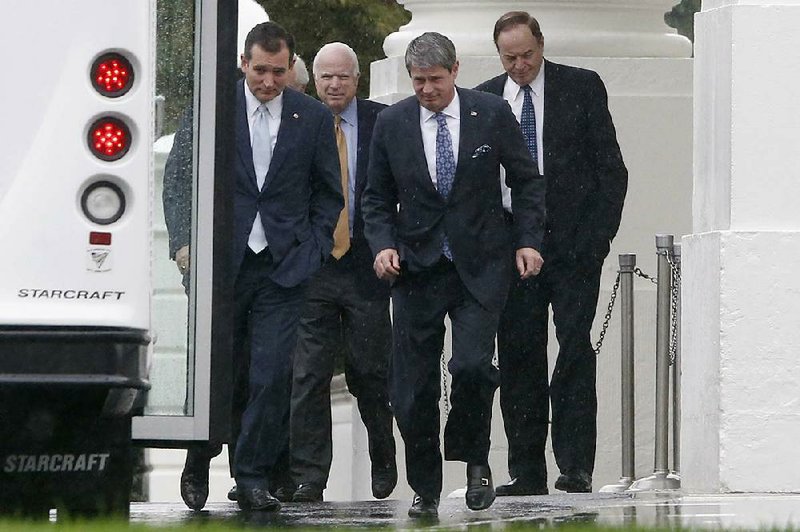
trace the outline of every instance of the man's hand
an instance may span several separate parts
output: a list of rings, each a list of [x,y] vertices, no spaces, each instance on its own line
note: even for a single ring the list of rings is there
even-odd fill
[[[541,270],[544,261],[540,254],[536,249],[529,247],[516,249],[516,266],[522,280],[539,274]]]
[[[400,274],[400,263],[399,256],[396,249],[392,248],[388,248],[379,252],[376,257],[373,266],[378,278],[388,281],[395,279]]]
[[[187,245],[180,248],[176,251],[175,258],[175,262],[181,274],[185,274],[189,267],[190,251],[189,246]]]

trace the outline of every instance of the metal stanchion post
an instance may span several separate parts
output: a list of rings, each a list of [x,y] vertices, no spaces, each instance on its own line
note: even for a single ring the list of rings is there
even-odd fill
[[[680,488],[680,484],[676,479],[668,478],[669,424],[669,401],[670,379],[669,358],[670,322],[671,270],[669,261],[674,241],[673,235],[656,235],[656,243],[658,259],[657,279],[656,354],[655,441],[655,465],[653,475],[638,480],[630,486],[629,491],[671,490]]]
[[[636,254],[619,254],[621,329],[621,440],[622,474],[617,483],[604,486],[598,491],[606,493],[614,493],[626,491],[635,479],[634,382],[634,294],[633,285]]]
[[[673,247],[673,258],[672,262],[673,274],[673,311],[675,315],[673,319],[673,343],[674,357],[671,367],[672,389],[673,398],[672,405],[672,454],[673,458],[671,472],[669,476],[680,483],[680,445],[681,423],[681,332],[680,326],[681,322],[680,274],[681,270],[681,243],[676,243]]]

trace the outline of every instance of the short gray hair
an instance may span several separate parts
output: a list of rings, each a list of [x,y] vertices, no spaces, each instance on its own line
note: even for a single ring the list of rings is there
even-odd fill
[[[423,68],[430,68],[440,66],[451,72],[457,62],[456,51],[454,44],[448,37],[436,32],[427,32],[412,40],[408,46],[405,55],[405,63],[407,70],[410,73],[412,67]]]
[[[314,75],[316,77],[318,73],[318,63],[321,56],[327,52],[337,50],[344,52],[350,59],[353,65],[353,70],[352,74],[356,76],[360,75],[360,69],[357,55],[353,49],[347,44],[340,42],[332,42],[326,44],[320,48],[316,55],[312,66]]]
[[[293,67],[296,72],[296,81],[298,84],[305,85],[309,83],[309,75],[304,61],[299,55],[295,54],[294,58],[295,60],[294,67]]]

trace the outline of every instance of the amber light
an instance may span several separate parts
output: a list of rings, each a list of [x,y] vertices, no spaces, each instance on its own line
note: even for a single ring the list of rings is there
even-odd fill
[[[93,86],[101,94],[108,97],[118,97],[123,95],[129,91],[133,84],[134,76],[134,72],[130,62],[123,55],[116,53],[109,53],[101,56],[93,63],[91,74]]]
[[[94,155],[99,158],[106,161],[113,161],[119,159],[125,155],[130,148],[131,138],[130,128],[121,120],[109,117],[104,117],[94,122],[89,129],[88,140],[89,147]]]
[[[89,241],[91,245],[111,245],[112,234],[107,232],[89,232]]]

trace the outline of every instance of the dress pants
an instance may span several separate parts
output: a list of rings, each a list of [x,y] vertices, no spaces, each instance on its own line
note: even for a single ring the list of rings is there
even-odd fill
[[[499,383],[497,370],[492,363],[495,336],[499,317],[497,312],[488,311],[470,294],[450,261],[443,259],[431,269],[418,273],[403,272],[392,287],[394,345],[390,384],[390,395],[398,426],[405,442],[408,483],[416,493],[425,498],[439,497],[442,489],[442,456],[440,450],[440,423],[439,400],[441,393],[441,358],[445,333],[444,316],[449,315],[452,325],[452,357],[447,368],[452,375],[451,408],[444,433],[445,459],[486,465],[490,444],[491,412],[494,393]]]
[[[591,346],[590,333],[596,310],[602,261],[583,265],[574,261],[545,258],[543,269],[538,276],[513,284],[501,318],[498,333],[498,357],[500,369],[500,401],[505,430],[509,444],[508,466],[511,478],[520,477],[535,483],[546,484],[545,444],[548,432],[549,406],[552,405],[552,443],[557,464],[562,473],[577,470],[591,474],[594,468],[596,441],[596,357]],[[548,386],[547,338],[548,339],[548,306],[552,309],[559,351],[552,377]]]
[[[357,400],[359,411],[368,433],[370,459],[374,468],[384,468],[395,462],[395,448],[392,417],[388,398],[387,375],[391,346],[391,327],[388,291],[366,295],[360,288],[365,275],[375,276],[371,265],[357,264],[353,253],[347,253],[337,261],[332,259],[310,280],[305,305],[298,332],[298,343],[294,358],[290,430],[292,476],[296,484],[312,483],[323,488],[327,485],[332,459],[332,433],[330,385],[336,360],[340,354],[344,355],[346,381],[349,390]]]
[[[241,419],[241,427],[235,450],[235,479],[239,489],[267,489],[280,483],[281,469],[288,454],[292,356],[296,342],[298,325],[305,294],[306,283],[288,289],[275,283],[268,277],[274,268],[268,248],[257,255],[247,250],[235,284],[234,346],[249,345],[248,400]]]

